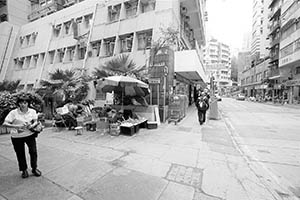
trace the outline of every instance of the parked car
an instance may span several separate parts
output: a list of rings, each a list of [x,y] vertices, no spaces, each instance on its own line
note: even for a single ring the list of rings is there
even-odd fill
[[[245,95],[243,94],[238,94],[237,98],[235,99],[238,100],[244,101],[245,99]]]

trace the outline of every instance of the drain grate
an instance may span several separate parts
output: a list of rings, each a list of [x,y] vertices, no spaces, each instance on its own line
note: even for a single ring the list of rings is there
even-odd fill
[[[167,174],[166,179],[171,181],[195,187],[196,188],[201,188],[203,170],[199,168],[188,167],[186,166],[176,164],[172,164],[168,173]]]

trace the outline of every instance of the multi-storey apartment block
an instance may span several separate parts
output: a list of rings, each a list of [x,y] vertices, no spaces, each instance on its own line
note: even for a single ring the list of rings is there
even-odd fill
[[[216,40],[217,39],[211,39],[208,43],[205,50],[205,64],[207,73],[209,77],[214,77],[214,81],[217,88],[217,90],[216,90],[220,95],[224,95],[231,85],[231,57],[230,50],[229,46]]]
[[[282,1],[280,0],[272,0],[269,6],[271,12],[268,14],[270,22],[269,28],[270,32],[269,31],[270,47],[270,75],[269,79],[271,80],[272,89],[271,87],[273,97],[278,96],[280,92],[280,75],[278,67],[279,62],[279,54],[280,38],[281,18],[280,20],[281,12],[281,7]]]
[[[300,103],[300,1],[287,0],[282,4],[281,11],[282,15],[281,16],[281,25],[282,23],[281,30],[280,49],[279,56],[279,68],[282,84],[288,94],[289,103]]]
[[[1,29],[0,40],[0,82],[4,79],[5,72],[7,68],[8,63],[13,50],[14,42],[16,38],[19,31],[19,26],[28,23],[27,16],[30,12],[30,2],[26,0],[19,1],[17,0],[0,0],[0,31]]]
[[[268,42],[266,38],[267,38],[268,32],[267,28],[268,22],[268,16],[267,18],[268,12],[268,7],[269,3],[267,3],[271,0],[253,0],[253,6],[252,27],[252,31],[251,54],[252,60],[258,60],[262,58],[263,60],[267,55],[268,57],[268,50],[266,49]]]
[[[6,71],[6,79],[12,80],[21,79],[21,88],[29,89],[33,87],[38,87],[40,80],[48,78],[48,74],[56,69],[83,69],[90,75],[93,70],[112,58],[121,54],[129,54],[130,56],[138,66],[149,65],[151,44],[162,37],[161,29],[171,27],[178,32],[180,50],[190,50],[197,59],[202,59],[200,51],[201,47],[205,44],[205,31],[204,16],[205,0],[176,0],[172,1],[158,0],[130,0],[126,1],[118,0],[102,1],[90,0],[86,0],[33,21],[21,27],[15,42],[15,47],[9,64]],[[188,73],[183,69],[175,72],[178,76],[181,76],[187,79],[187,89],[198,81],[203,81],[199,69],[204,71],[203,66],[194,66],[197,68]],[[198,74],[197,80],[193,80],[190,76],[194,73]]]
[[[31,0],[31,13],[27,16],[29,21],[33,21],[51,14],[70,6],[71,6],[85,0]]]

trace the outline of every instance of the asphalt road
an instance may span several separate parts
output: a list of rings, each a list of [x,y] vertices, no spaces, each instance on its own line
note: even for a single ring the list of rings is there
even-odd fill
[[[225,121],[233,142],[256,175],[263,180],[270,190],[278,193],[282,198],[291,195],[297,196],[300,200],[300,108],[293,108],[284,106],[245,101],[240,101],[230,98],[224,98],[218,105],[222,116]],[[278,192],[283,190],[286,192]]]

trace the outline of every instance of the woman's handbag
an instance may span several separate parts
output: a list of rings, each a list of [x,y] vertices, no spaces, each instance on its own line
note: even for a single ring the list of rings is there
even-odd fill
[[[43,131],[43,127],[44,128],[41,122],[38,121],[37,125],[36,125],[29,130],[31,131],[35,134],[36,134],[37,137],[37,133],[38,134]]]

